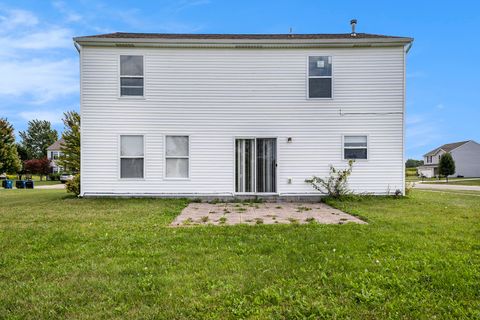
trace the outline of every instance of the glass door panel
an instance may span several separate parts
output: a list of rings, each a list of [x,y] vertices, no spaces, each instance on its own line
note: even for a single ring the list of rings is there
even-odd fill
[[[272,193],[276,192],[276,138],[257,138],[257,148],[256,155],[257,161],[256,165],[257,169],[257,192],[268,193]]]
[[[236,185],[236,192],[242,193],[255,192],[255,139],[237,139],[235,143],[236,153],[235,151],[236,171],[235,175]]]

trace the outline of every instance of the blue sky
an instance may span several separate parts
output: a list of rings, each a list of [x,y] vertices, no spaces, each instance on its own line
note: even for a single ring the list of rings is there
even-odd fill
[[[480,26],[480,4],[475,1],[300,1],[231,1],[209,0],[152,1],[94,1],[90,0],[70,1],[4,1],[0,3],[0,108],[0,117],[8,117],[17,130],[24,130],[28,120],[36,118],[50,120],[60,132],[63,127],[61,120],[63,110],[78,109],[78,56],[70,38],[74,36],[120,31],[141,32],[208,33],[287,33],[291,26],[294,33],[349,33],[349,20],[356,17],[359,21],[357,32],[364,32],[415,37],[414,45],[408,56],[407,81],[407,157],[419,158],[425,152],[443,143],[471,139],[480,141],[480,43],[477,39]]]

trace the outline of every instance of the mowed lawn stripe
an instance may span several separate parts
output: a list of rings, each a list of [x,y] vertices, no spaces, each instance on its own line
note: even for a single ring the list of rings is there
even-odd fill
[[[416,190],[406,199],[380,197],[354,198],[342,201],[328,200],[329,204],[368,220],[369,225],[274,225],[172,228],[167,226],[187,204],[187,200],[137,199],[77,199],[66,195],[63,190],[1,190],[0,196],[0,254],[0,318],[46,318],[63,317],[83,319],[122,318],[168,318],[172,319],[199,318],[359,318],[471,318],[480,317],[480,198],[466,195],[433,193]]]

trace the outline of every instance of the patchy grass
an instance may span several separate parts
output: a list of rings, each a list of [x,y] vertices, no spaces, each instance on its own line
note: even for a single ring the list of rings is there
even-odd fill
[[[304,224],[216,227],[172,228],[167,226],[186,204],[187,200],[135,199],[78,199],[68,196],[61,190],[1,190],[0,196],[0,318],[77,318],[88,319],[111,318],[219,318],[223,319],[246,318],[344,318],[367,319],[404,318],[480,318],[480,198],[467,195],[414,190],[408,198],[400,199],[381,197],[354,198],[342,201],[328,199],[328,203],[350,213],[368,218],[369,225],[346,224],[336,225]]]

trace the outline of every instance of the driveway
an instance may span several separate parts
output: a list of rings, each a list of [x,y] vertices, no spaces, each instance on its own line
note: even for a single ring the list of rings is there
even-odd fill
[[[419,183],[415,183],[412,187],[417,189],[438,190],[445,190],[476,191],[480,191],[480,186],[473,186],[459,185],[449,184]]]
[[[208,203],[190,203],[172,223],[171,226],[208,225],[224,225],[247,224],[251,225],[258,224],[289,224],[293,223],[304,224],[314,222],[325,224],[342,224],[350,222],[361,224],[367,223],[357,218],[322,203],[221,203],[216,204]]]

